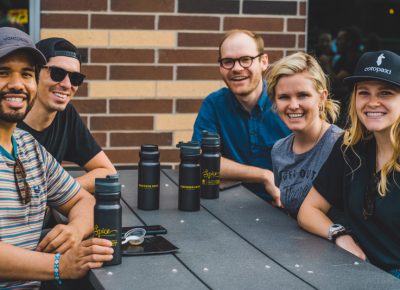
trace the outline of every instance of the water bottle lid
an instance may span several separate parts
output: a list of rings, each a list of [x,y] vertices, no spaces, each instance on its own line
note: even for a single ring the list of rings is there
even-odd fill
[[[148,144],[143,144],[145,145],[141,145],[141,151],[139,151],[139,156],[141,159],[148,160],[158,161],[160,154],[158,149],[158,145]]]
[[[209,132],[204,130],[203,132],[202,130],[202,144],[207,145],[220,145],[220,137],[218,133]]]
[[[158,151],[158,145],[150,144],[145,144],[141,145],[141,151],[144,152],[151,152]]]
[[[185,142],[180,141],[176,146],[176,147],[180,148],[181,154],[182,155],[186,156],[195,155],[200,155],[200,150],[201,150],[199,142],[195,141]]]
[[[96,178],[95,181],[95,195],[110,194],[120,193],[121,191],[121,185],[119,181],[119,176],[120,175],[117,174],[113,175],[107,175],[106,178]]]

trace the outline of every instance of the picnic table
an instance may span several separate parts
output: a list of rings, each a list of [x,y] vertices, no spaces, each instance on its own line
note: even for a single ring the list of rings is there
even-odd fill
[[[201,199],[201,211],[193,212],[178,211],[178,172],[173,170],[162,170],[160,186],[160,209],[148,211],[137,209],[137,169],[120,169],[119,171],[122,190],[123,226],[154,225],[161,225],[169,231],[164,237],[180,249],[176,252],[170,254],[139,256],[124,256],[120,265],[103,267],[89,271],[89,280],[95,289],[282,289],[400,289],[400,281],[387,273],[372,265],[359,259],[328,241],[308,233],[299,228],[296,221],[264,201],[241,185],[220,192],[220,199],[210,200]]]

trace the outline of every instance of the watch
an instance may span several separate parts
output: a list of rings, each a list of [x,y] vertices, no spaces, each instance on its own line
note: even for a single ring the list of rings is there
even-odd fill
[[[329,229],[328,234],[328,240],[335,242],[336,238],[342,235],[347,234],[345,227],[339,224],[332,224]]]

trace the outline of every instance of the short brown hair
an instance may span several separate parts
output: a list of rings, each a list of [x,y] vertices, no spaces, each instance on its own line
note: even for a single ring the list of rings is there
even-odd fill
[[[222,39],[219,45],[219,58],[221,58],[221,47],[226,39],[233,35],[238,34],[244,34],[248,36],[254,40],[256,44],[257,48],[257,50],[259,54],[264,53],[264,42],[263,37],[251,31],[243,29],[235,29],[227,32],[226,33]]]

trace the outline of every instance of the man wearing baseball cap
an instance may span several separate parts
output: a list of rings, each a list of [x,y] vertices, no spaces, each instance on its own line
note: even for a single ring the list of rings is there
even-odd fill
[[[116,173],[115,168],[95,140],[75,109],[70,102],[85,78],[81,72],[81,57],[76,47],[66,39],[60,38],[48,38],[38,42],[36,46],[43,54],[47,61],[47,65],[40,65],[37,98],[32,108],[23,121],[19,122],[18,127],[29,132],[55,157],[58,162],[69,161],[77,164],[88,172],[76,179],[88,192],[94,192],[95,178],[105,176]]]
[[[72,279],[84,276],[89,268],[102,266],[102,262],[112,259],[111,242],[101,239],[84,240],[93,232],[93,211],[87,210],[94,207],[94,198],[84,190],[30,134],[17,128],[16,124],[24,118],[35,97],[37,90],[35,66],[46,64],[46,58],[35,46],[28,35],[16,28],[2,27],[0,31],[0,180],[0,288],[37,289],[42,280],[53,280],[62,285],[62,279]],[[65,225],[58,225],[39,243],[46,206],[54,206],[69,217],[69,223]],[[97,257],[95,262],[93,256]]]

